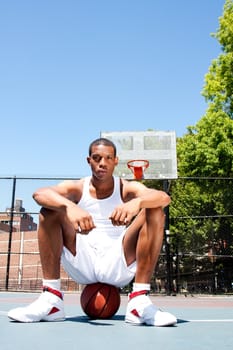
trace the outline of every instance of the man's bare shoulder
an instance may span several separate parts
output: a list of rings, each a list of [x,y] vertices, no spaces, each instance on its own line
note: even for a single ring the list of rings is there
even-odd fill
[[[61,182],[56,186],[61,187],[63,187],[68,189],[68,188],[72,189],[73,187],[73,189],[81,187],[83,187],[84,179],[85,178],[81,178],[81,179],[63,180],[65,181]]]
[[[82,195],[83,190],[84,178],[80,179],[74,180],[65,180],[57,185],[56,187],[55,185],[55,190],[57,190],[60,194],[65,196],[73,201],[77,203],[80,199]]]
[[[143,192],[147,190],[147,187],[143,184],[137,181],[131,180],[121,179],[122,196],[123,200],[127,200],[126,201],[139,196],[142,195]]]
[[[134,180],[130,180],[122,179],[121,177],[121,181],[122,185],[125,189],[132,190],[137,190],[138,188],[145,189],[147,188],[144,184],[138,181]]]

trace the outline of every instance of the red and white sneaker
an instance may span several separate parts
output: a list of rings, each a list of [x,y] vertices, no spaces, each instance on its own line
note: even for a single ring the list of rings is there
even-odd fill
[[[11,320],[28,323],[30,322],[49,321],[61,321],[65,319],[63,295],[60,291],[55,290],[49,287],[44,287],[43,292],[36,301],[25,307],[21,307],[13,309],[8,312],[8,316]]]
[[[172,326],[176,324],[177,320],[175,316],[167,312],[162,311],[154,305],[152,303],[148,295],[147,296],[148,291],[144,290],[145,291],[134,292],[129,295],[129,299],[126,312],[125,321],[132,324],[137,325],[145,324],[148,325],[160,327],[165,326]]]

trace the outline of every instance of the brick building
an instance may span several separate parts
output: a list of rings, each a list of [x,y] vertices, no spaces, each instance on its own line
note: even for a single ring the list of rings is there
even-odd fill
[[[16,199],[14,207],[12,227],[13,231],[36,231],[37,229],[37,225],[34,221],[32,216],[26,212],[22,205],[23,204],[22,200],[18,199]],[[11,208],[6,208],[6,212],[0,214],[0,232],[2,231],[9,232],[9,228],[11,223]]]
[[[9,290],[23,290],[36,291],[41,290],[42,282],[42,274],[37,238],[37,231],[26,231],[16,232],[16,231],[12,233],[9,274],[8,287]],[[0,290],[4,290],[6,283],[6,275],[8,256],[9,233],[5,232],[0,232]],[[71,290],[79,290],[83,287],[78,285],[69,278],[61,266],[61,276],[62,288],[64,291]]]
[[[17,199],[14,208],[12,224],[12,232],[10,232],[11,222],[11,209],[7,208],[5,213],[0,213],[0,290],[5,290],[7,283],[8,287],[8,290],[22,290],[37,291],[41,290],[42,280],[42,273],[37,238],[37,225],[30,214],[26,213],[22,205],[22,200]],[[69,290],[78,290],[82,287],[78,285],[68,277],[64,270],[61,268],[61,276],[62,288],[64,291]],[[6,273],[8,269],[10,273]]]

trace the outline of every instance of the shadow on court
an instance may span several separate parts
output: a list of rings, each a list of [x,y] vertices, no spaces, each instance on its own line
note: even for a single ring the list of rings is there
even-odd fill
[[[7,311],[14,307],[26,305],[36,299],[37,294],[29,293],[7,293],[0,293],[0,316],[1,350],[13,349],[34,350],[44,348],[59,349],[102,349],[116,350],[123,349],[152,349],[179,350],[187,348],[191,350],[213,349],[233,349],[233,297],[213,297],[209,296],[205,297],[163,296],[156,296],[152,297],[154,303],[163,309],[176,315],[178,322],[176,326],[170,327],[133,326],[124,322],[124,317],[127,300],[126,296],[121,296],[121,306],[113,318],[107,320],[97,319],[93,320],[88,318],[82,311],[78,293],[66,294],[65,299],[66,320],[62,322],[44,322],[24,324],[8,320]]]

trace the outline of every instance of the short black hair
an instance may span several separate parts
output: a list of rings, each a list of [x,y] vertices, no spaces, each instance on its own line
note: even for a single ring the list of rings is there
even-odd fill
[[[98,145],[102,145],[112,147],[114,151],[114,157],[116,157],[117,152],[115,144],[110,140],[105,138],[98,138],[91,142],[90,146],[89,147],[89,156],[91,156],[92,152],[92,147],[96,145],[96,146]]]

